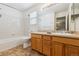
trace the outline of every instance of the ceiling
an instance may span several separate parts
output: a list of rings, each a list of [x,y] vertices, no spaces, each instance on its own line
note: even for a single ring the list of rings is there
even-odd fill
[[[22,11],[26,10],[32,7],[33,6],[37,5],[37,3],[3,3],[8,6],[16,9]]]
[[[40,3],[2,3],[16,9],[22,11],[28,10],[29,8],[42,4]],[[51,6],[53,7],[49,8],[55,12],[64,11],[62,10],[67,10],[69,6],[69,3],[56,3],[58,4]]]

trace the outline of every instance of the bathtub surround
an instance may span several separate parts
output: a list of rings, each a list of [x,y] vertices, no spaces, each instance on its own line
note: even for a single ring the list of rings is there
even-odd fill
[[[19,10],[14,9],[2,4],[0,4],[0,9],[1,7],[0,11],[0,15],[1,13],[2,17],[0,17],[0,38],[3,37],[12,37],[22,35],[23,32],[21,31],[23,30],[22,27],[22,12],[18,11]]]
[[[0,51],[4,51],[4,50],[12,48],[17,46],[18,45],[23,43],[23,40],[22,42],[23,39],[24,33],[24,29],[23,25],[24,27],[23,23],[24,25],[23,20],[23,13],[20,11],[13,8],[11,8],[5,5],[1,4],[0,5],[0,15],[1,13],[0,22]]]
[[[23,45],[23,48],[26,48],[31,45],[29,42],[30,37],[26,36],[22,36],[22,38],[20,35],[19,37],[15,37],[7,38],[8,39],[4,38],[1,40],[0,41],[0,51],[4,51],[12,48],[17,46],[21,44]]]

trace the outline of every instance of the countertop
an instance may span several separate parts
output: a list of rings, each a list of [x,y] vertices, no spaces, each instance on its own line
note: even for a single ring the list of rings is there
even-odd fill
[[[53,33],[53,32],[50,34],[46,32],[32,32],[33,34],[37,34],[48,35],[53,36],[66,37],[71,38],[75,38],[79,39],[79,34],[73,33],[74,34],[68,33],[60,33],[62,32],[58,33]]]

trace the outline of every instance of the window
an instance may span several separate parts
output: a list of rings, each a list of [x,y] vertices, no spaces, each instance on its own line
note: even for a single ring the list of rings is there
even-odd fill
[[[35,17],[34,19],[30,19],[30,24],[37,24],[37,19]]]
[[[50,13],[48,14],[42,15],[42,16],[38,18],[40,18],[39,25],[39,31],[52,31],[53,27],[53,25],[54,19],[53,21],[54,16],[53,18],[52,15],[54,13]]]
[[[31,25],[37,24],[37,12],[36,11],[31,13],[30,14],[30,24],[33,24]]]

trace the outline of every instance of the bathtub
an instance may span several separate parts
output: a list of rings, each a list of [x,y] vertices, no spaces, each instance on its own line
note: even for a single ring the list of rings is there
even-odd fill
[[[2,51],[10,49],[15,47],[21,44],[23,44],[24,40],[25,39],[29,38],[24,36],[23,37],[19,37],[7,38],[1,38],[0,41],[0,51]]]

